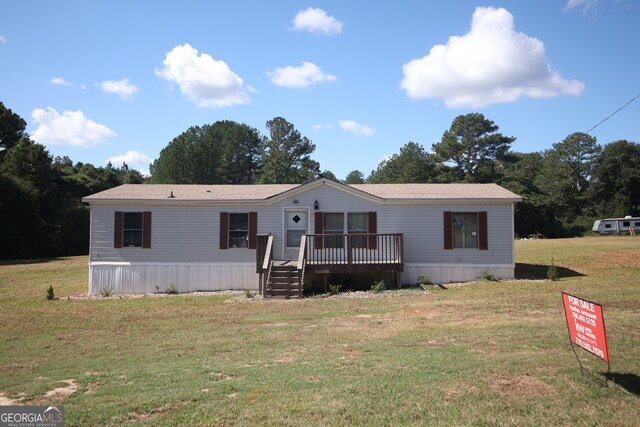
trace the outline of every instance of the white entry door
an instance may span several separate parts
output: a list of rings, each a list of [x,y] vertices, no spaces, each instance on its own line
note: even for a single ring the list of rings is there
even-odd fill
[[[299,209],[285,209],[284,227],[285,259],[292,260],[297,260],[299,255],[299,250],[302,236],[308,233],[308,211]]]

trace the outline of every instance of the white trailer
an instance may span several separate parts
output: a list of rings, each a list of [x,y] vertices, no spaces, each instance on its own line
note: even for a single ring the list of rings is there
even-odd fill
[[[602,234],[636,234],[640,233],[640,217],[627,216],[623,218],[615,218],[596,220],[593,225],[592,231]]]

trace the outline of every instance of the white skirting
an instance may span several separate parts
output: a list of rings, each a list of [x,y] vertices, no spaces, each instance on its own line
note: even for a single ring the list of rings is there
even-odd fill
[[[496,277],[503,280],[513,279],[515,268],[513,264],[486,265],[464,264],[453,264],[449,265],[437,264],[404,264],[403,283],[408,284],[415,284],[420,282],[419,276],[427,276],[431,282],[439,284],[457,282],[475,281],[482,275],[485,270],[492,274]]]
[[[90,262],[89,267],[89,294],[95,295],[100,294],[102,289],[109,289],[112,294],[138,294],[164,292],[168,286],[173,285],[181,292],[258,289],[258,279],[255,264],[251,263],[245,264],[147,263],[126,263]]]

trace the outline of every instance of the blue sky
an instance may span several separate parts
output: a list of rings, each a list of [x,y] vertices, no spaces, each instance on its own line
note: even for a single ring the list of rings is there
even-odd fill
[[[189,127],[228,119],[248,124],[266,134],[265,121],[281,115],[317,146],[313,158],[341,179],[356,168],[367,174],[382,160],[409,141],[419,142],[429,151],[457,115],[479,112],[496,123],[504,135],[518,137],[511,149],[522,152],[542,151],[575,131],[586,131],[640,93],[639,71],[640,59],[640,4],[634,0],[497,1],[491,3],[472,1],[439,2],[425,1],[372,2],[368,1],[243,1],[223,2],[201,1],[166,2],[138,1],[3,1],[0,22],[0,100],[28,122],[27,131],[54,156],[69,156],[71,160],[103,165],[109,160],[118,165],[123,161],[145,172],[164,146]],[[592,131],[602,145],[622,138],[640,143],[640,98]]]

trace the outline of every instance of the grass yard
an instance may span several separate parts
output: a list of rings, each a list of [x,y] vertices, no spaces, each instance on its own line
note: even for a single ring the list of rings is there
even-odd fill
[[[135,425],[393,425],[638,425],[640,418],[640,238],[624,237],[591,238],[558,240],[517,241],[518,275],[528,280],[475,283],[424,292],[419,288],[373,294],[366,298],[337,297],[284,301],[245,300],[242,295],[178,296],[119,299],[66,299],[87,292],[87,257],[0,264],[0,400],[32,404],[64,403],[67,426]],[[569,344],[560,291],[566,291],[603,304],[612,363],[608,388],[581,372]],[[577,353],[591,372],[606,372],[606,365],[579,348]],[[552,258],[563,277],[554,282],[543,279]],[[51,284],[60,300],[49,301],[44,297]]]

